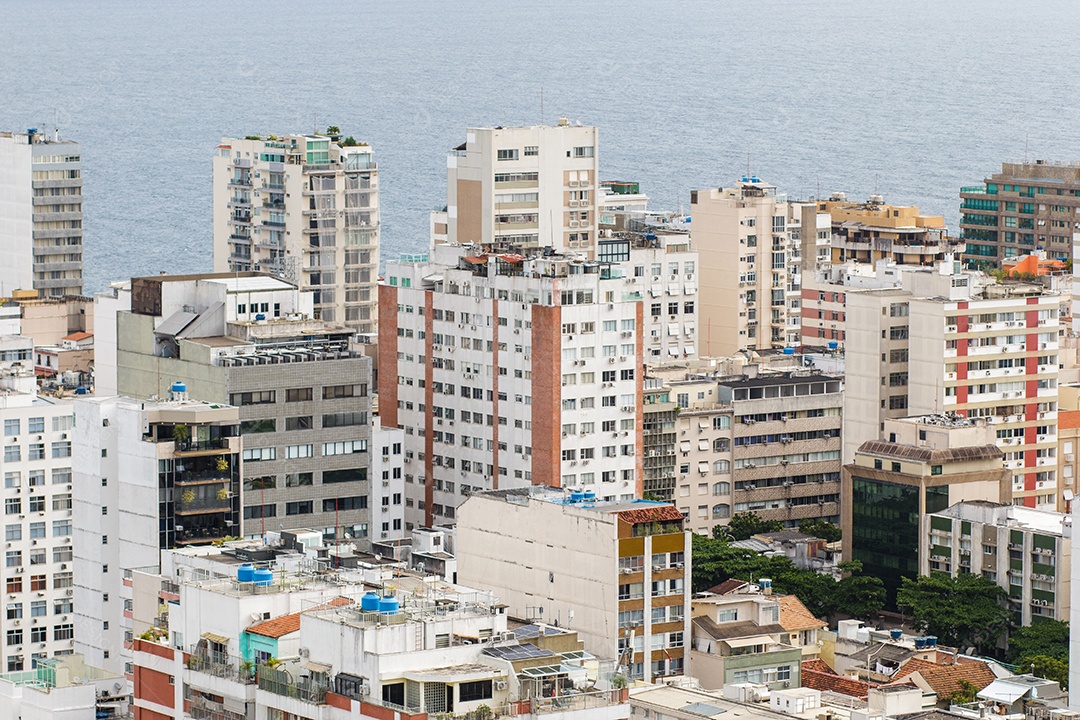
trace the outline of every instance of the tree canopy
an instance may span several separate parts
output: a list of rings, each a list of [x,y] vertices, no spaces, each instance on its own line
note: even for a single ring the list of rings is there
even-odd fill
[[[701,592],[730,578],[753,581],[771,577],[774,590],[779,593],[796,595],[814,616],[825,619],[840,614],[865,619],[871,617],[885,605],[885,589],[880,579],[862,575],[860,563],[845,563],[840,567],[848,574],[841,580],[809,570],[798,569],[786,556],[765,556],[748,549],[733,547],[726,537],[709,538],[694,534],[693,539],[693,567],[692,586],[694,592]]]
[[[727,526],[727,531],[734,540],[745,540],[756,534],[771,532],[778,532],[784,530],[783,523],[777,520],[766,520],[751,512],[740,512],[732,516]]]
[[[1058,682],[1063,691],[1068,689],[1068,663],[1061,660],[1043,655],[1022,658],[1018,664],[1018,672],[1023,673],[1030,672],[1039,677]]]
[[[799,531],[805,534],[820,538],[830,542],[840,541],[841,537],[841,529],[836,525],[827,521],[816,518],[807,518],[802,521],[799,526]]]
[[[1045,656],[1067,662],[1069,658],[1069,626],[1066,622],[1055,620],[1040,620],[1029,626],[1016,628],[1010,631],[1007,656],[1010,662],[1016,663],[1024,657]]]
[[[973,646],[981,650],[991,649],[1007,628],[1010,615],[1004,604],[1006,592],[994,583],[981,575],[961,574],[954,578],[942,573],[934,573],[929,576],[920,576],[916,579],[904,578],[897,592],[897,605],[903,611],[912,615],[919,630],[938,637],[941,644],[963,648]]]

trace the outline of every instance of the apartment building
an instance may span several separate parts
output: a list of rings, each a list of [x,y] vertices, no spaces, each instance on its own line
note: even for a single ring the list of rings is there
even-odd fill
[[[20,336],[0,336],[0,418],[3,424],[3,454],[0,466],[4,478],[6,555],[3,574],[6,610],[0,621],[5,640],[3,666],[7,672],[30,671],[46,658],[72,653],[74,630],[71,611],[73,590],[72,449],[73,410],[71,401],[56,399],[38,391],[32,365],[32,340]]]
[[[842,264],[849,261],[873,266],[882,261],[903,265],[934,266],[955,250],[962,250],[962,242],[947,235],[943,216],[923,215],[917,206],[902,206],[886,204],[881,195],[871,195],[866,203],[848,201],[844,193],[835,193],[828,200],[816,202],[816,210],[807,205],[803,210],[828,215],[830,227],[830,264]],[[805,245],[812,237],[807,234],[803,239]]]
[[[74,459],[74,594],[67,598],[67,613],[74,624],[76,648],[91,662],[113,672],[131,674],[131,614],[130,572],[133,568],[158,567],[160,550],[183,545],[206,545],[241,532],[241,441],[237,407],[189,401],[182,384],[177,383],[169,401],[149,402],[120,397],[79,399],[75,404]]]
[[[404,462],[405,433],[402,428],[382,427],[380,419],[375,417],[371,432],[371,457],[370,464],[371,490],[370,505],[372,517],[371,538],[373,543],[400,540],[405,537],[404,525],[405,521],[404,504],[405,491]]]
[[[642,488],[647,497],[673,502],[676,494],[678,457],[676,447],[678,438],[676,425],[680,409],[671,397],[670,388],[659,378],[646,376],[643,385],[643,479]]]
[[[921,414],[953,413],[970,418],[985,418],[995,427],[997,444],[1005,451],[1007,464],[1014,474],[1011,498],[1029,507],[1055,510],[1057,489],[1057,419],[1058,345],[1060,297],[1038,286],[1019,283],[998,284],[976,273],[955,273],[951,263],[902,273],[902,287],[847,295],[847,314],[844,458],[850,459],[861,442],[882,437],[885,419]]]
[[[639,366],[643,351],[643,310],[641,293],[628,284],[623,268],[548,251],[527,256],[435,245],[435,258],[406,256],[386,266],[387,283],[380,286],[379,393],[382,424],[405,430],[406,530],[453,520],[456,508],[470,492],[537,485],[590,490],[609,501],[641,496],[643,376]]]
[[[1041,247],[1050,259],[1072,259],[1073,235],[1080,227],[1080,164],[1037,160],[1033,163],[1002,163],[1001,172],[992,174],[982,184],[960,188],[962,239],[967,243],[963,259],[969,263],[997,266],[1005,259],[1029,254]]]
[[[893,289],[902,286],[901,275],[905,268],[885,261],[880,261],[874,266],[847,261],[839,265],[825,264],[816,270],[804,272],[803,278],[800,326],[802,348],[824,348],[843,351],[846,342],[847,300],[848,293]]]
[[[79,143],[60,138],[58,130],[51,135],[32,127],[25,132],[0,132],[0,195],[4,200],[0,205],[0,294],[8,294],[16,290],[36,290],[42,296],[81,295],[83,290],[83,232],[81,152]]]
[[[865,441],[857,450],[854,461],[843,466],[841,494],[843,558],[861,561],[867,574],[881,578],[888,592],[888,601],[891,606],[903,577],[915,578],[919,573],[919,550],[922,518],[966,500],[1008,501],[1012,476],[1010,470],[1003,466],[1003,453],[995,444],[994,426],[986,420],[950,414],[922,416],[886,421],[886,440]]]
[[[257,273],[138,277],[131,281],[129,310],[116,313],[118,393],[135,398],[166,397],[169,382],[183,381],[191,399],[238,406],[244,443],[245,533],[257,534],[285,523],[319,529],[328,537],[354,538],[363,543],[369,542],[370,512],[371,360],[353,349],[351,328],[313,319],[313,294],[275,277]]]
[[[644,359],[654,362],[663,362],[678,358],[696,357],[697,351],[698,254],[692,250],[688,225],[682,217],[671,214],[647,214],[635,213],[628,217],[619,217],[621,230],[601,229],[596,256],[600,261],[621,265],[627,277],[626,284],[641,294],[648,307],[642,330]]]
[[[572,124],[564,117],[554,126],[468,128],[465,142],[452,150],[447,159],[447,200],[444,220],[441,212],[433,224],[433,229],[445,221],[445,237],[448,244],[510,246],[528,250],[542,247],[576,250],[593,256],[597,239],[598,131],[597,127]]]
[[[676,494],[671,500],[680,508],[691,531],[707,535],[715,525],[726,525],[735,512],[753,512],[764,518],[780,520],[793,529],[804,519],[819,518],[835,522],[839,516],[840,430],[844,391],[842,378],[808,370],[764,372],[755,364],[738,373],[674,365],[650,367],[650,374],[664,379],[663,388],[678,408],[676,455]]]
[[[1008,593],[1009,608],[1017,625],[1027,626],[1041,619],[1067,620],[1070,614],[1071,570],[1071,522],[1068,515],[981,500],[957,503],[939,512],[929,513],[921,518],[919,546],[919,574],[928,575],[932,571],[956,574],[976,572],[995,582]]]
[[[322,720],[357,718],[420,720],[444,714],[476,716],[484,713],[531,720],[556,712],[571,718],[627,719],[626,692],[612,686],[613,661],[585,652],[575,632],[549,625],[512,623],[494,595],[447,583],[429,584],[424,578],[397,570],[390,586],[381,569],[371,567],[330,575],[280,555],[258,567],[241,561],[247,553],[275,554],[276,548],[226,548],[218,558],[179,559],[178,573],[136,580],[171,598],[163,632],[136,641],[135,716],[181,718],[191,715],[237,720],[247,717],[300,717]]]
[[[459,582],[495,593],[514,616],[535,619],[577,630],[587,651],[602,657],[617,657],[629,677],[650,682],[666,676],[683,674],[686,667],[686,639],[690,637],[689,613],[691,539],[680,512],[671,504],[640,500],[604,502],[590,492],[567,492],[550,488],[536,487],[473,494],[460,508],[456,539]]]
[[[378,168],[369,145],[335,135],[290,135],[223,139],[214,154],[214,271],[267,271],[313,293],[315,316],[324,321],[342,324],[360,333],[377,333],[376,290],[379,263],[380,227]]]
[[[691,212],[694,246],[700,258],[700,272],[710,280],[702,284],[699,294],[699,333],[703,356],[731,356],[743,348],[758,349],[791,346],[799,344],[799,311],[801,299],[802,208],[777,192],[775,187],[755,177],[744,176],[734,187],[691,191]]]

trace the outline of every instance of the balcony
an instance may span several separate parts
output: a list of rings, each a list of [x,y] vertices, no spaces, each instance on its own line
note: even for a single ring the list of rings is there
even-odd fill
[[[206,440],[176,439],[174,442],[176,455],[197,454],[220,454],[219,450],[229,451],[230,447],[228,442],[228,438],[219,438]]]
[[[232,511],[232,494],[228,493],[224,497],[220,497],[216,494],[208,495],[198,495],[189,490],[184,490],[180,494],[175,507],[175,514],[179,516],[211,513],[228,512]]]
[[[323,704],[327,693],[331,688],[329,677],[327,673],[313,673],[309,676],[293,679],[298,674],[294,665],[292,674],[286,669],[272,668],[266,665],[259,665],[257,675],[257,683],[260,690],[264,690],[282,696],[297,699],[308,703],[317,704]]]
[[[187,664],[189,670],[245,684],[255,684],[254,665],[250,662],[224,652],[215,652],[203,646],[193,646]]]

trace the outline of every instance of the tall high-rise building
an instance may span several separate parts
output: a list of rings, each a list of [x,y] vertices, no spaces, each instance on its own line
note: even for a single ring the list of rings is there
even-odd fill
[[[405,429],[406,521],[413,526],[447,522],[469,492],[535,484],[589,489],[604,499],[621,500],[641,495],[643,302],[620,267],[547,251],[526,256],[507,253],[489,254],[480,249],[435,245],[435,260],[425,255],[387,264],[387,283],[380,286],[379,401],[382,425]]]
[[[886,420],[912,415],[952,413],[969,418],[987,418],[994,426],[997,445],[1006,453],[1006,464],[1013,473],[1012,501],[1031,507],[1056,510],[1057,478],[1057,407],[1059,310],[1063,299],[1038,285],[1018,283],[998,284],[976,273],[955,273],[951,262],[901,273],[902,287],[846,294],[846,392],[844,408],[844,459],[849,462],[860,443],[884,437]]]
[[[317,529],[329,537],[367,543],[369,526],[369,468],[371,359],[354,349],[349,328],[312,319],[312,296],[279,278],[253,273],[227,273],[218,275],[160,276],[132,279],[130,309],[116,314],[118,393],[141,399],[166,397],[172,381],[184,381],[191,399],[238,406],[244,443],[244,486],[248,502],[242,510],[246,534],[259,535],[284,523]]]
[[[597,237],[598,129],[593,126],[572,125],[563,117],[556,126],[469,128],[466,133],[466,141],[451,152],[447,161],[447,205],[444,217],[438,212],[433,225],[433,233],[449,243],[510,246],[526,249],[549,246],[556,249],[580,250],[592,255]]]
[[[741,349],[764,349],[797,345],[800,341],[801,327],[799,316],[801,301],[800,267],[802,210],[799,204],[791,203],[771,185],[757,178],[744,176],[735,187],[691,191],[692,240],[700,261],[700,274],[709,280],[700,285],[698,307],[701,354],[711,356],[732,356]]]
[[[1004,258],[1023,256],[1042,248],[1050,259],[1068,260],[1072,257],[1073,239],[1080,211],[1080,163],[1056,163],[1037,160],[1033,163],[1002,163],[1001,172],[993,174],[980,185],[960,188],[962,239],[967,242],[964,257],[966,262],[998,266]]]
[[[74,507],[74,594],[67,597],[66,612],[73,620],[78,651],[102,667],[131,676],[132,621],[130,572],[135,569],[157,569],[161,550],[183,545],[206,545],[240,533],[241,483],[241,441],[237,407],[188,401],[185,388],[177,383],[168,402],[148,402],[124,397],[88,398],[75,402]]]
[[[281,137],[222,139],[214,158],[214,267],[217,272],[258,270],[270,272],[314,293],[314,307],[317,318],[345,325],[361,333],[377,333],[376,290],[379,261],[380,214],[378,196],[378,169],[369,145],[352,140],[320,135],[290,135]]]
[[[83,291],[83,226],[81,156],[79,144],[31,128],[24,133],[0,132],[0,294],[9,295],[13,291],[34,289],[44,296],[81,295]]]
[[[2,575],[6,610],[0,621],[5,640],[2,664],[9,672],[33,669],[41,659],[71,652],[74,627],[72,608],[73,579],[72,458],[73,404],[38,393],[34,374],[31,338],[4,335],[0,340],[0,418],[3,428],[3,452],[0,465],[4,481],[5,566]]]

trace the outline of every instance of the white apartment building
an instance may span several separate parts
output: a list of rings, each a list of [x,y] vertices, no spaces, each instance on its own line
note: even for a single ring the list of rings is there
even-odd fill
[[[0,295],[8,296],[15,290],[36,290],[43,296],[81,295],[83,290],[83,227],[81,157],[79,144],[32,128],[24,132],[0,132]]]
[[[290,135],[257,139],[223,138],[214,155],[214,266],[216,272],[258,270],[271,272],[304,289],[313,289],[316,315],[322,320],[344,324],[362,333],[376,333],[375,287],[378,277],[380,224],[378,170],[371,147],[351,139],[318,135]]]
[[[34,669],[41,659],[72,653],[75,628],[72,609],[73,595],[72,441],[73,411],[70,400],[60,400],[38,393],[31,360],[32,340],[9,336],[0,344],[0,416],[3,426],[3,453],[0,464],[4,479],[5,568],[3,572],[5,613],[0,617],[4,638],[4,666],[10,672]]]
[[[1057,479],[1057,418],[1058,346],[1060,297],[1035,285],[999,284],[975,273],[956,273],[952,262],[903,272],[901,288],[847,294],[846,392],[844,411],[844,459],[849,460],[862,442],[882,438],[885,419],[912,415],[954,413],[967,417],[983,417],[994,426],[998,444],[1013,475],[1012,494],[1014,503],[1046,510],[1056,509]]]
[[[92,664],[131,677],[132,619],[131,570],[159,567],[161,550],[181,545],[208,545],[216,540],[240,534],[241,444],[238,409],[227,405],[213,405],[186,400],[184,386],[176,384],[173,399],[165,402],[141,401],[123,397],[89,398],[75,402],[74,465],[75,612],[68,601],[67,614],[74,620],[77,648]]]
[[[373,424],[370,443],[371,449],[370,470],[371,486],[370,501],[372,524],[370,532],[372,542],[399,540],[405,537],[405,501],[406,487],[404,477],[404,465],[405,429],[394,427],[381,427],[380,418],[376,417]]]
[[[388,264],[380,292],[379,393],[382,424],[405,429],[406,528],[449,521],[466,495],[473,491],[540,485],[579,488],[609,500],[633,498],[641,493],[643,309],[641,296],[620,267],[551,252],[527,256],[437,245],[434,260],[425,255]]]
[[[709,281],[702,284],[699,294],[699,333],[703,356],[731,356],[743,348],[758,349],[793,346],[800,343],[801,269],[801,225],[803,216],[801,205],[791,202],[773,186],[755,177],[743,176],[735,187],[692,191],[691,212],[694,247],[700,257],[700,271]]]
[[[451,152],[447,159],[447,201],[445,213],[445,237],[447,243],[510,246],[528,249],[549,246],[559,250],[570,249],[592,254],[597,237],[598,149],[598,128],[591,126],[574,125],[562,117],[556,126],[468,128],[465,142]],[[433,237],[443,237],[438,226],[443,219],[440,213],[433,223]]]

